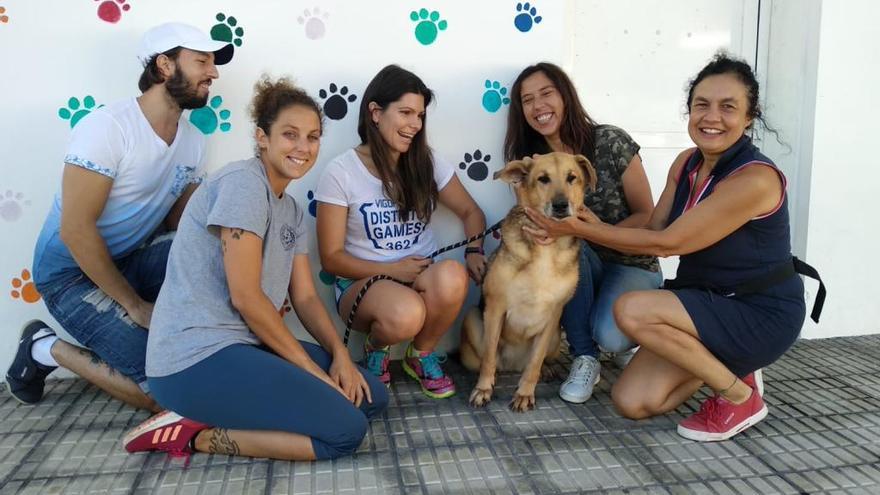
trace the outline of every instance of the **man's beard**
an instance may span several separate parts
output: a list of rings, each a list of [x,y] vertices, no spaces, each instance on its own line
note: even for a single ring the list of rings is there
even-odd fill
[[[202,96],[198,96],[198,87],[187,80],[179,66],[177,66],[173,75],[165,82],[165,86],[168,93],[178,106],[183,110],[188,110],[200,108],[206,106],[208,99],[208,95]]]

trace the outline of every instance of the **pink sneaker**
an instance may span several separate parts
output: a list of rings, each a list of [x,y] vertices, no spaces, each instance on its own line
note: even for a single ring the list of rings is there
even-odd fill
[[[754,390],[746,401],[738,405],[732,403],[722,397],[717,395],[705,400],[701,405],[700,410],[682,421],[678,426],[677,431],[679,435],[685,438],[697,441],[718,441],[725,440],[758,423],[767,415],[768,411],[760,394]]]
[[[419,382],[422,392],[428,397],[437,399],[448,398],[456,393],[454,382],[445,372],[440,365],[440,360],[436,353],[432,352],[421,352],[417,357],[411,357],[413,350],[411,343],[406,351],[402,366],[404,371],[410,376]]]
[[[169,453],[173,455],[179,455],[188,456],[192,451],[190,442],[198,432],[208,428],[210,426],[183,417],[171,411],[163,411],[145,421],[126,435],[123,441],[125,449],[130,453],[155,450]]]
[[[748,385],[753,389],[758,391],[759,395],[763,398],[765,396],[764,391],[764,385],[763,380],[762,369],[759,369],[740,379]]]

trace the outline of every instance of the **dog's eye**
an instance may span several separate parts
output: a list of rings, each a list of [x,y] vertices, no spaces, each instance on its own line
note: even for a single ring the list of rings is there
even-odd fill
[[[568,184],[571,184],[575,182],[577,178],[577,176],[573,174],[569,174],[566,180]]]
[[[548,177],[550,176],[541,176],[537,179],[540,183],[545,184],[547,184],[551,182],[551,179]]]

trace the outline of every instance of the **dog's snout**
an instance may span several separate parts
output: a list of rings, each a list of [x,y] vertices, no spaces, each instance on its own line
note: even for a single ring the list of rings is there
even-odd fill
[[[551,203],[553,215],[555,217],[564,217],[569,215],[569,203],[568,199],[564,196],[558,196],[554,197]]]

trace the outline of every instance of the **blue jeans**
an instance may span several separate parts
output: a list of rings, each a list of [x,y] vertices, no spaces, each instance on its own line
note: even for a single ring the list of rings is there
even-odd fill
[[[358,368],[370,387],[372,402],[363,401],[358,409],[337,391],[301,368],[283,359],[267,348],[243,344],[234,344],[177,373],[162,377],[150,377],[149,381],[155,398],[160,405],[183,416],[215,427],[242,430],[264,430],[297,433],[310,437],[316,459],[331,459],[354,453],[366,434],[369,420],[381,414],[388,404],[387,388],[377,377],[363,369]],[[307,342],[300,342],[304,349],[318,366],[328,373],[333,358],[322,347]]]
[[[618,328],[613,315],[613,305],[619,296],[626,292],[637,290],[650,290],[659,288],[663,280],[661,271],[654,272],[637,267],[602,261],[588,243],[583,242],[579,265],[579,278],[573,298],[565,305],[561,319],[570,347],[571,357],[585,355],[597,357],[600,349],[609,352],[623,352],[635,346]]]
[[[50,313],[73,338],[90,350],[113,369],[133,380],[144,392],[148,392],[145,371],[145,358],[148,331],[133,322],[124,308],[93,283],[84,273],[77,269],[37,287]],[[125,257],[115,261],[117,267],[128,282],[141,298],[149,302],[155,302],[165,277],[168,255],[173,239],[173,232],[153,237],[140,247]]]

